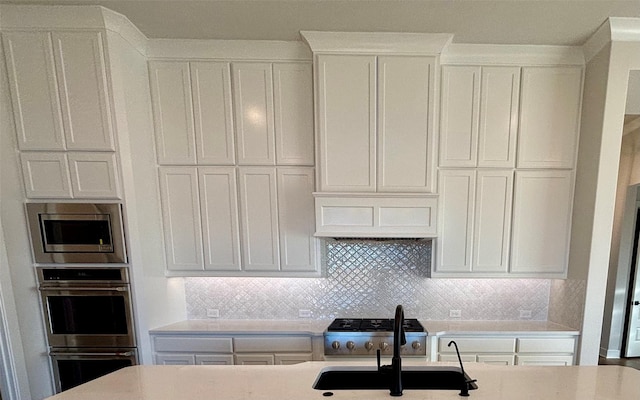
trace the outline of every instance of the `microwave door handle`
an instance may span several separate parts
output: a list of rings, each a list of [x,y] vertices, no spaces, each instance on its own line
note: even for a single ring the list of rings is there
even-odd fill
[[[125,357],[129,357],[134,355],[134,351],[118,352],[96,352],[98,353],[90,352],[77,353],[75,352],[60,352],[52,351],[48,354],[51,356],[112,356]]]

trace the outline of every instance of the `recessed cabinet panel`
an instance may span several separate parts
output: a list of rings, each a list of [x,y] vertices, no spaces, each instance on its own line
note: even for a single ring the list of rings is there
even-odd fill
[[[73,152],[68,154],[69,167],[73,193],[74,198],[119,198],[119,183],[116,165],[115,154],[111,153],[87,153]]]
[[[466,272],[471,271],[472,233],[475,193],[475,170],[441,170],[439,177],[439,191],[440,195],[439,216],[440,235],[437,241],[437,262],[435,272]]]
[[[476,198],[474,232],[473,271],[478,272],[508,272],[509,246],[512,204],[513,174],[512,170],[506,171],[478,170],[477,177]]]
[[[581,105],[582,73],[582,67],[527,67],[522,69],[522,84],[519,139],[518,144],[518,160],[517,167],[522,168],[573,168],[575,163],[575,157],[579,127],[579,121]]]
[[[273,89],[271,63],[233,63],[234,103],[235,107],[238,153],[238,165],[275,165],[275,153],[273,103]]]
[[[314,143],[312,69],[311,64],[303,63],[278,63],[273,65],[275,114],[276,152],[277,165],[314,165]]]
[[[200,167],[198,171],[199,179],[201,217],[203,226],[204,268],[208,270],[240,270],[241,266],[240,257],[240,249],[239,228],[237,204],[237,184],[235,168],[231,167]]]
[[[274,365],[275,362],[273,354],[236,354],[235,357],[235,365]]]
[[[239,169],[240,177],[240,196],[242,227],[242,251],[245,270],[274,271],[279,270],[279,259],[278,222],[276,198],[276,174],[274,168],[247,167]]]
[[[315,230],[314,216],[312,211],[314,206],[314,200],[312,194],[314,187],[314,170],[310,168],[278,168],[277,174],[278,184],[278,209],[280,240],[280,249],[281,271],[315,271],[315,240],[313,235]]]
[[[104,57],[102,35],[98,32],[54,32],[52,35],[64,123],[67,149],[72,150],[114,150],[113,133]]]
[[[433,96],[433,77],[435,61],[433,57],[424,57],[380,56],[378,60],[378,152],[377,191],[423,192],[431,190],[431,139],[431,104]]]
[[[376,56],[330,55],[319,55],[317,59],[318,73],[318,112],[320,169],[320,191],[375,191],[376,151]]]
[[[197,158],[199,164],[233,165],[235,161],[233,116],[232,112],[230,67],[228,63],[218,62],[190,62],[191,86],[192,91]]]
[[[234,365],[234,359],[233,355],[215,355],[195,354],[195,365]]]
[[[11,92],[14,117],[17,132],[18,146],[21,150],[63,150],[65,146],[61,111],[52,45],[50,34],[43,32],[3,32],[4,48]]]
[[[475,167],[477,162],[478,124],[480,80],[480,67],[464,66],[444,66],[442,70],[440,131],[440,153],[439,166],[444,167]]]
[[[198,181],[197,172],[195,167],[160,168],[160,183],[165,239],[165,247],[168,270],[203,270],[202,234],[198,198]]]
[[[23,175],[27,198],[72,198],[70,180],[65,153],[22,152],[20,156],[22,165]]]
[[[479,124],[478,167],[515,167],[516,138],[518,126],[518,117],[520,77],[520,67],[482,67],[482,73]]]
[[[175,62],[153,61],[149,63],[150,72],[152,101],[157,147],[158,164],[195,164],[196,160],[195,139],[193,120],[193,110],[190,86],[189,66],[187,62]]]
[[[567,266],[573,192],[573,179],[571,171],[552,170],[548,171],[516,171],[511,262],[511,273],[526,273],[555,274],[559,276],[564,276]]]

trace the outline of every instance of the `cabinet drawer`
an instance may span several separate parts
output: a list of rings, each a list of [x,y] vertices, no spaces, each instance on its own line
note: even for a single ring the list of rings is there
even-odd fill
[[[456,354],[439,354],[438,357],[438,361],[443,362],[447,362],[458,363],[459,361]],[[476,355],[474,354],[461,354],[460,357],[463,363],[470,362],[476,362]]]
[[[571,338],[518,338],[518,353],[574,353],[575,345],[575,339]]]
[[[534,355],[530,356],[516,356],[517,365],[542,366],[569,366],[573,365],[573,356],[568,355],[562,356],[551,356],[553,355],[545,356]]]
[[[249,337],[238,337],[234,338],[234,342],[235,352],[255,353],[260,352],[281,352],[285,353],[300,352],[312,352],[311,337],[297,337],[293,336],[273,337],[268,337],[253,336]]]
[[[511,353],[515,352],[516,338],[439,338],[439,353],[455,353],[455,346],[449,347],[447,345],[451,340],[455,340],[461,353]]]
[[[154,348],[156,352],[204,352],[227,353],[232,353],[233,349],[232,344],[232,338],[222,337],[190,337],[168,336],[154,337]]]

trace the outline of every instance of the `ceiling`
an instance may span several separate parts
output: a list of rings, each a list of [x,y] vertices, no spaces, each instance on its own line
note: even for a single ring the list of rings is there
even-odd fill
[[[19,4],[99,4],[125,15],[149,38],[236,39],[261,40],[300,40],[299,30],[455,33],[454,42],[463,43],[574,45],[582,45],[609,16],[624,17],[640,17],[640,0],[616,1],[598,0],[392,0],[152,0],[0,0],[0,3]]]

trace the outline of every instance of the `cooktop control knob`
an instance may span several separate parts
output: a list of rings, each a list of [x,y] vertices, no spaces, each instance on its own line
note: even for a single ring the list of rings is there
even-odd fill
[[[355,348],[355,343],[352,341],[348,341],[346,344],[347,349],[352,350]]]
[[[364,345],[365,349],[369,351],[373,349],[374,345],[373,342],[369,341],[367,341]]]
[[[331,345],[333,349],[337,349],[336,350],[340,348],[340,342],[338,341],[333,341]]]
[[[381,342],[379,346],[381,350],[385,351],[386,350],[389,348],[389,344],[386,342]]]
[[[417,350],[421,348],[421,343],[418,341],[413,341],[411,347],[415,350]]]

